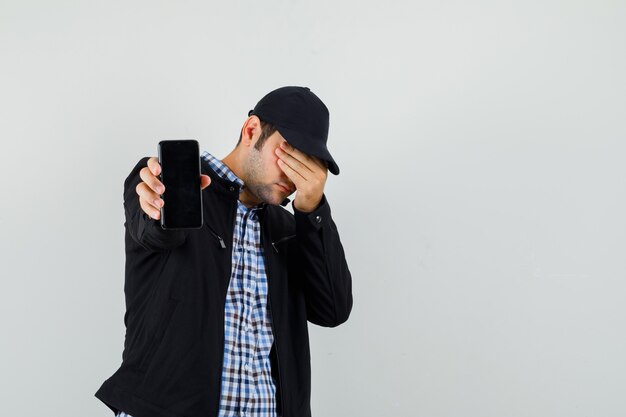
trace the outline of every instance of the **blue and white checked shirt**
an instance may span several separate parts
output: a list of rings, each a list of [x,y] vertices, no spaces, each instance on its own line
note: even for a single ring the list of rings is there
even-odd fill
[[[263,251],[261,244],[258,212],[263,206],[248,208],[238,200],[233,239],[232,264],[230,282],[225,305],[225,340],[219,417],[276,417],[276,386],[271,375],[270,352],[274,339],[271,326],[271,315],[267,305],[268,287]],[[243,190],[244,184],[225,164],[205,151],[201,156],[218,175],[230,181],[238,183]],[[116,417],[132,417],[121,410]]]

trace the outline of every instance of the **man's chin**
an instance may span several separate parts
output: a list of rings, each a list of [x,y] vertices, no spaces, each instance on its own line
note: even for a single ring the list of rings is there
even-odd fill
[[[285,200],[286,196],[282,193],[277,193],[279,194],[274,193],[268,194],[270,193],[264,193],[264,194],[260,196],[260,200],[264,202],[265,204],[274,205],[281,205],[281,203]]]
[[[259,200],[266,204],[273,205],[281,205],[287,197],[293,193],[288,193],[289,190],[285,190],[281,187],[278,187],[274,185],[256,186],[258,187],[251,186],[249,189],[257,198]]]
[[[280,195],[282,196],[277,196],[270,201],[266,201],[267,204],[274,205],[282,205],[282,204],[287,197],[288,196]]]

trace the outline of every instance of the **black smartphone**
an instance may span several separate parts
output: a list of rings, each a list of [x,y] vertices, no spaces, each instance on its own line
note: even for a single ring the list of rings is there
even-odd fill
[[[164,140],[159,142],[158,147],[159,162],[161,166],[160,180],[165,185],[165,190],[162,196],[164,203],[160,210],[161,217],[160,221],[162,229],[196,229],[202,227],[203,219],[199,146],[197,140]]]

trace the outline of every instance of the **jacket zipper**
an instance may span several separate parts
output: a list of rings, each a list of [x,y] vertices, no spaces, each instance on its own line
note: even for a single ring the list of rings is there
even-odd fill
[[[226,249],[226,246],[224,240],[205,222],[205,224],[213,236],[219,241],[219,245],[221,249]]]
[[[219,415],[221,400],[222,402],[222,392],[221,387],[223,368],[225,339],[224,328],[223,328],[221,340],[221,360],[219,368],[220,386],[220,394],[218,397],[216,414],[214,415]],[[210,231],[219,241],[220,247],[223,249],[227,249],[224,241],[205,221],[206,226]],[[236,207],[237,203],[235,203],[234,207],[231,207],[231,211],[230,213],[232,226],[234,231],[236,220]],[[230,269],[232,273],[232,259],[231,262],[231,267]]]
[[[279,253],[278,249],[276,245],[277,245],[291,239],[296,237],[295,233],[294,235],[289,235],[278,240],[272,243],[272,246],[275,252],[278,253]]]
[[[276,356],[276,361],[278,380],[278,390],[280,397],[280,410],[282,416],[285,412],[284,404],[283,385],[279,355],[279,351],[277,341],[277,335],[274,324],[274,319],[271,296],[271,286],[270,269],[271,263],[268,255],[265,260],[267,265],[266,274],[268,281],[268,302],[270,310],[272,314],[271,327],[274,339],[274,344]],[[294,237],[296,235],[290,235],[282,238],[272,244],[273,249],[278,253],[278,251],[275,246],[276,244]],[[265,220],[262,226],[263,231],[265,228]]]

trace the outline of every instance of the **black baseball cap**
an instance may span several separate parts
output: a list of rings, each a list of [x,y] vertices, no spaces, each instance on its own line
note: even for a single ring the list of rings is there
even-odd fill
[[[256,115],[263,121],[273,124],[289,144],[309,155],[317,157],[327,163],[329,171],[334,175],[338,175],[340,170],[327,148],[327,142],[329,126],[329,111],[325,105],[308,87],[286,86],[272,91],[262,98],[253,109],[249,111],[248,116]]]

